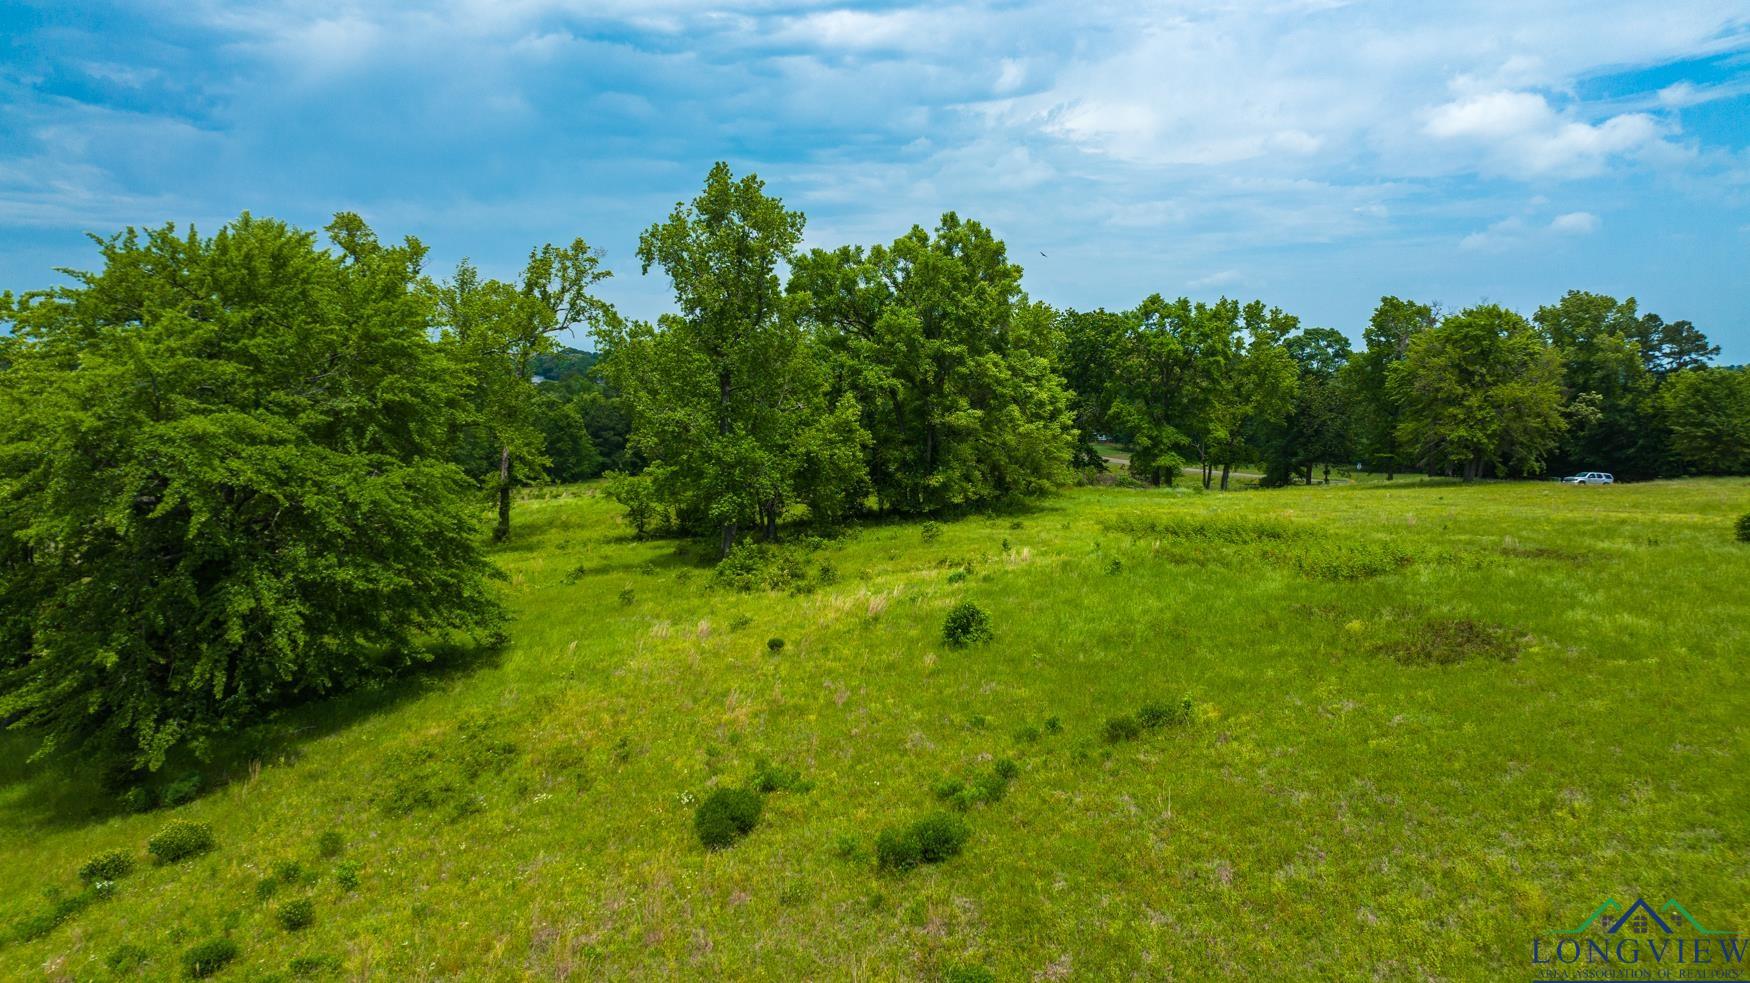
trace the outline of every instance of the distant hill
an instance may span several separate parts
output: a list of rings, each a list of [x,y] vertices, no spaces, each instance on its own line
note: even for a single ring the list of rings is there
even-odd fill
[[[543,381],[564,383],[585,378],[598,359],[597,353],[569,348],[565,348],[552,354],[539,356],[533,362],[533,374]]]

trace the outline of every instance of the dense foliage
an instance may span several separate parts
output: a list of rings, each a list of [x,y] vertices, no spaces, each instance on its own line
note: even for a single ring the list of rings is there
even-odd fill
[[[152,768],[178,743],[199,744],[290,695],[326,691],[417,658],[431,633],[490,634],[499,624],[464,476],[446,460],[451,422],[463,396],[463,378],[428,339],[429,307],[418,286],[424,249],[416,240],[383,245],[356,216],[342,214],[327,229],[338,249],[319,249],[313,234],[245,215],[207,239],[169,227],[101,240],[102,269],[75,275],[72,286],[25,296],[13,310],[0,387],[0,721],[43,734],[46,748],[91,741],[109,754]]]
[[[1626,477],[1750,471],[1750,372],[1709,364],[1719,352],[1694,325],[1641,312],[1635,302],[1575,291],[1528,317],[1491,304],[1446,314],[1434,305],[1383,297],[1360,343],[1258,301],[1147,298],[1131,310],[1055,311],[1024,293],[1021,268],[989,228],[951,212],[886,244],[798,252],[806,220],[749,176],[715,165],[698,196],[643,232],[637,256],[671,283],[677,312],[629,324],[593,292],[609,272],[584,240],[535,248],[514,278],[486,279],[466,260],[441,284],[423,276],[420,243],[383,244],[356,215],[337,215],[324,250],[313,234],[246,215],[208,239],[170,227],[99,240],[103,267],[54,290],[0,298],[0,460],[0,726],[36,731],[44,748],[91,745],[128,768],[155,768],[179,744],[196,750],[287,699],[334,690],[420,659],[438,636],[492,637],[500,621],[479,536],[483,490],[496,502],[495,540],[509,536],[514,485],[602,476],[640,538],[662,527],[713,537],[726,564],[719,580],[749,589],[837,579],[782,550],[736,548],[748,532],[773,541],[788,516],[828,526],[870,512],[930,514],[1032,497],[1104,465],[1105,441],[1127,451],[1130,477],[1169,485],[1194,466],[1204,488],[1227,487],[1234,468],[1262,467],[1264,484],[1328,479],[1333,464],[1477,477],[1601,469]],[[944,627],[953,644],[989,637],[969,608]],[[601,342],[601,358],[560,344],[583,330]],[[196,795],[199,777],[164,790],[165,805]]]
[[[624,394],[632,412],[632,446],[651,462],[648,471],[656,495],[686,527],[717,532],[721,552],[727,556],[739,530],[753,527],[774,538],[779,517],[793,504],[806,504],[814,515],[829,519],[855,507],[867,487],[860,463],[866,435],[854,396],[832,396],[817,345],[796,320],[780,286],[777,272],[801,238],[804,218],[767,194],[757,177],[734,178],[725,165],[714,167],[701,194],[643,233],[639,252],[646,269],[659,266],[670,278],[681,313],[604,332],[607,375]]]
[[[1528,319],[1496,305],[1482,305],[1447,316],[1433,305],[1384,296],[1363,332],[1363,348],[1353,351],[1346,336],[1329,328],[1300,328],[1291,315],[1226,300],[1210,304],[1150,297],[1132,311],[1061,312],[1058,369],[1074,390],[1075,417],[1082,441],[1106,438],[1128,448],[1132,476],[1170,485],[1184,466],[1197,461],[1205,488],[1214,483],[1213,470],[1241,463],[1264,467],[1266,485],[1315,480],[1315,469],[1354,464],[1391,475],[1405,468],[1472,478],[1607,469],[1621,478],[1750,472],[1750,372],[1707,364],[1719,352],[1692,323],[1638,313],[1635,301],[1573,291]]]
[[[1050,364],[1056,341],[1051,310],[1028,301],[1020,287],[1022,268],[1008,260],[1005,246],[983,226],[949,212],[931,234],[918,226],[889,245],[813,251],[795,261],[789,289],[803,316],[827,351],[835,392],[860,409],[860,425],[869,435],[865,467],[879,506],[900,511],[927,512],[950,506],[1038,494],[1065,480],[1075,441],[1068,391]]]

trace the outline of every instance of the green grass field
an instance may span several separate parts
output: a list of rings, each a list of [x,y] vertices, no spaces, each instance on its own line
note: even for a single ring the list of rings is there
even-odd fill
[[[0,978],[175,978],[191,945],[228,935],[239,953],[219,978],[594,979],[613,977],[935,979],[986,969],[997,979],[1531,979],[1530,937],[1577,924],[1604,898],[1680,899],[1706,925],[1750,931],[1750,690],[1750,546],[1733,541],[1732,520],[1750,508],[1750,480],[1698,480],[1597,488],[1406,481],[1230,494],[1079,488],[1025,511],[946,522],[873,524],[788,548],[795,588],[739,592],[670,541],[636,542],[593,488],[562,489],[518,504],[516,538],[497,553],[516,620],[504,651],[458,658],[391,687],[297,709],[239,744],[201,798],[177,808],[124,816],[64,765],[26,765],[24,741],[0,745]],[[1005,794],[964,810],[971,835],[960,857],[898,874],[875,869],[876,833],[945,807],[933,789],[946,778],[984,776],[1004,757],[1019,767]],[[760,758],[800,770],[806,789],[772,792],[757,829],[733,847],[707,852],[693,833],[693,804],[715,786],[745,784]],[[144,843],[173,818],[210,823],[218,845],[189,861],[154,867]],[[1109,742],[1107,720],[1189,695],[1194,719]],[[118,847],[138,862],[106,898],[81,896],[77,870],[89,856]],[[991,613],[993,640],[957,649],[940,639],[946,611],[969,598]],[[281,925],[282,905],[310,899],[314,921],[295,932]]]

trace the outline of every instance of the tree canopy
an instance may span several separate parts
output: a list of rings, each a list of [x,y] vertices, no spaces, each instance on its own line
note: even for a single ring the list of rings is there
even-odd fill
[[[884,508],[914,512],[1037,494],[1065,481],[1075,445],[1069,393],[1051,363],[1057,343],[1053,311],[1029,302],[1020,287],[1022,269],[1008,259],[1005,245],[980,224],[949,212],[931,233],[918,226],[889,245],[813,251],[795,262],[789,288],[801,314],[826,349],[836,395],[860,408],[862,428],[869,434],[866,466],[876,499]]]
[[[155,767],[178,744],[197,747],[285,697],[330,690],[422,657],[431,634],[491,635],[500,625],[464,474],[447,461],[447,438],[466,397],[464,378],[429,340],[430,304],[418,284],[425,250],[416,240],[384,245],[356,215],[338,214],[327,230],[337,249],[320,249],[313,234],[245,214],[208,238],[170,226],[98,241],[102,267],[59,289],[26,295],[12,313],[14,333],[4,342],[0,421],[0,719],[45,735],[44,748],[89,744],[138,766]]]

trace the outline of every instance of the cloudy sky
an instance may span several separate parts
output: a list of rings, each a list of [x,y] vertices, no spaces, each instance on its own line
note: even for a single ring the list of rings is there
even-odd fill
[[[53,268],[92,261],[81,233],[175,220],[210,229],[245,209],[316,227],[335,209],[358,210],[384,234],[420,236],[440,273],[466,254],[490,273],[510,275],[531,244],[583,235],[617,272],[606,293],[628,313],[652,317],[668,304],[660,278],[638,273],[636,233],[694,190],[714,159],[759,172],[773,192],[808,213],[810,246],[887,240],[952,208],[986,223],[1008,242],[1033,297],[1072,307],[1130,307],[1148,293],[1257,297],[1354,335],[1384,292],[1460,307],[1487,298],[1529,311],[1572,287],[1640,298],[1643,308],[1699,323],[1734,361],[1750,361],[1750,0],[1415,3],[1226,0],[871,4],[752,2],[733,9],[678,0],[460,0],[432,3],[9,3],[0,6],[0,284],[17,289],[54,283]]]

